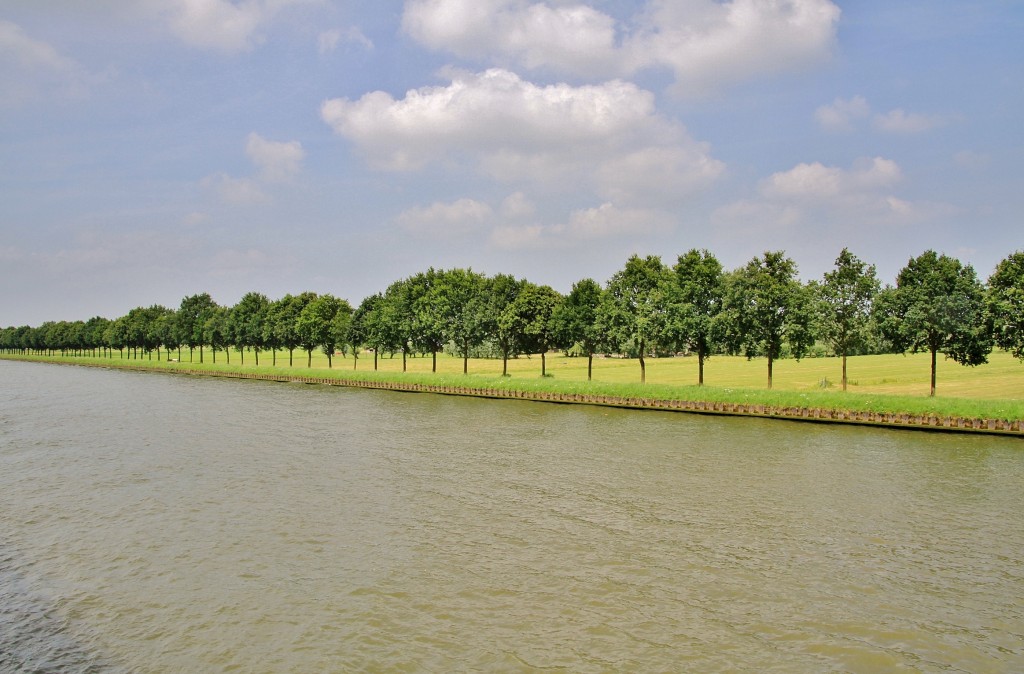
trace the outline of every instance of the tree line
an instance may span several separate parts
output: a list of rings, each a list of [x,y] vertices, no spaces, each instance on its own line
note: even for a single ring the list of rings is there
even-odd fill
[[[64,321],[0,329],[0,348],[7,352],[81,354],[157,358],[187,349],[191,360],[222,355],[229,363],[233,350],[244,365],[247,352],[258,366],[260,354],[269,351],[275,367],[279,351],[287,351],[291,367],[296,348],[305,351],[309,368],[314,349],[322,349],[332,368],[334,354],[351,355],[356,368],[361,351],[371,350],[376,370],[380,353],[401,354],[404,372],[408,354],[431,355],[434,372],[439,351],[462,356],[464,374],[471,356],[501,357],[506,375],[508,360],[522,354],[540,354],[541,375],[547,375],[546,354],[555,349],[588,358],[588,380],[597,354],[616,354],[638,358],[641,382],[646,381],[646,357],[683,354],[698,358],[698,384],[704,384],[705,361],[714,354],[740,354],[767,359],[767,386],[771,388],[775,359],[830,354],[842,358],[842,389],[846,389],[848,355],[927,351],[931,356],[931,395],[935,394],[937,353],[968,366],[983,364],[994,347],[1003,348],[1024,361],[1024,251],[1003,259],[985,285],[971,266],[931,250],[909,260],[893,284],[882,287],[874,268],[844,248],[822,280],[799,281],[795,262],[780,251],[770,251],[729,272],[710,251],[694,249],[680,255],[671,267],[656,256],[632,256],[603,286],[589,277],[575,283],[568,294],[506,274],[489,276],[467,269],[426,270],[396,282],[353,307],[346,299],[308,292],[272,300],[257,292],[246,293],[235,306],[220,306],[206,292],[183,298],[177,310],[157,305],[135,308],[116,320],[97,317],[84,321]]]

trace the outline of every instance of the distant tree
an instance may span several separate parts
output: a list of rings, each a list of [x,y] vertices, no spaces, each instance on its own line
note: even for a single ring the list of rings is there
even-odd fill
[[[567,347],[578,345],[580,349],[588,358],[588,381],[592,380],[592,370],[593,356],[606,342],[604,331],[598,322],[598,312],[602,301],[603,289],[594,279],[586,278],[574,284],[570,292],[558,306],[552,316],[552,322],[557,342]]]
[[[698,385],[704,385],[704,365],[707,358],[711,356],[719,329],[724,300],[724,275],[722,266],[716,257],[706,250],[692,249],[679,257],[674,267],[673,284],[671,284],[668,333],[673,337],[676,344],[696,354],[698,359]]]
[[[265,345],[265,326],[270,306],[270,302],[266,296],[257,292],[247,292],[232,309],[232,331],[236,346],[241,353],[242,362],[244,365],[244,351],[251,348],[254,353],[256,366],[259,366],[259,355]]]
[[[447,326],[442,306],[436,300],[439,291],[438,286],[444,283],[444,274],[431,268],[410,278],[406,282],[407,301],[412,317],[412,342],[419,349],[432,354],[432,371],[436,373],[437,363],[437,352],[442,351],[447,340]]]
[[[171,351],[178,349],[180,345],[176,312],[169,308],[163,313],[157,317],[155,327],[159,341],[167,352],[167,358],[170,359]],[[158,351],[158,361],[159,359],[159,349]]]
[[[817,288],[819,301],[819,335],[829,342],[836,354],[842,357],[842,390],[847,391],[847,356],[852,350],[865,343],[869,330],[872,303],[880,288],[874,265],[868,265],[844,248],[835,261],[835,269],[824,274],[824,282]]]
[[[311,302],[302,310],[297,323],[298,332],[300,339],[300,346],[307,351],[307,368],[311,367],[311,359],[313,348],[321,347],[328,358],[329,367],[331,367],[333,354],[337,344],[334,323],[338,311],[342,309],[343,301],[329,294],[322,294]],[[351,306],[347,309],[351,313]]]
[[[392,283],[385,291],[378,309],[377,322],[378,336],[383,339],[387,349],[392,350],[400,350],[402,354],[402,372],[407,371],[407,355],[412,346],[414,334],[414,312],[413,301],[415,294],[408,278]]]
[[[178,343],[188,346],[190,353],[190,361],[192,361],[194,349],[198,348],[200,352],[200,363],[203,363],[203,350],[205,323],[217,305],[208,293],[201,293],[183,298],[176,314],[176,320],[178,332]]]
[[[526,283],[506,274],[499,274],[487,279],[483,287],[485,302],[484,314],[489,336],[502,355],[503,365],[502,377],[508,376],[507,363],[510,357],[519,353],[522,336],[522,326],[513,304]]]
[[[364,299],[354,313],[353,322],[358,326],[360,342],[368,348],[372,349],[374,354],[374,372],[378,369],[379,352],[387,346],[386,331],[382,330],[380,320],[383,297],[379,292]]]
[[[992,339],[985,313],[985,292],[972,267],[963,265],[959,260],[929,250],[912,260],[899,272],[895,288],[885,288],[875,300],[876,320],[884,336],[899,351],[929,351],[931,358],[930,396],[934,396],[936,389],[936,354],[940,352],[961,365],[975,366],[986,362],[992,347]]]
[[[216,352],[223,350],[229,363],[230,357],[229,345],[232,341],[230,323],[231,308],[216,306],[206,314],[202,332],[202,341],[210,346],[213,356],[213,362],[216,363]]]
[[[107,344],[113,349],[117,349],[121,358],[124,358],[124,349],[128,348],[129,338],[128,320],[127,316],[122,316],[110,322],[105,332],[104,337]]]
[[[611,339],[621,349],[628,348],[631,344],[638,354],[641,373],[641,383],[646,383],[646,367],[645,354],[663,340],[664,314],[667,307],[666,289],[670,279],[669,272],[657,255],[643,258],[633,254],[623,269],[615,273],[608,283],[601,311],[601,319],[607,327]]]
[[[766,355],[768,362],[768,389],[773,386],[773,364],[782,354],[783,345],[788,343],[793,355],[799,359],[813,343],[812,320],[813,303],[808,290],[798,281],[796,264],[782,252],[764,252],[763,257],[756,257],[728,277],[724,305],[730,325],[730,349],[734,352],[742,350],[749,359],[757,355]]]
[[[352,324],[353,308],[346,299],[336,298],[335,312],[330,324],[327,339],[320,345],[328,357],[329,367],[332,367],[332,355],[336,349],[340,348],[344,351],[345,347],[353,344]]]
[[[993,338],[996,345],[1007,350],[1019,359],[1024,360],[1024,252],[1017,251],[1001,261],[989,279],[986,300],[988,319],[992,327]]]
[[[430,294],[430,301],[440,322],[444,325],[446,341],[451,341],[463,357],[463,374],[468,374],[468,362],[470,351],[481,344],[486,337],[488,324],[486,287],[488,282],[484,276],[469,269],[456,268],[442,272],[441,279],[433,288]]]
[[[293,358],[294,350],[300,346],[301,340],[298,330],[299,317],[306,306],[316,299],[316,293],[310,292],[303,292],[296,296],[288,294],[275,302],[269,312],[275,339],[279,344],[289,352],[289,367],[293,367]]]
[[[517,339],[521,349],[527,353],[541,353],[541,374],[546,377],[546,353],[555,344],[557,337],[553,315],[562,301],[562,296],[549,286],[524,282],[508,310],[516,322]]]

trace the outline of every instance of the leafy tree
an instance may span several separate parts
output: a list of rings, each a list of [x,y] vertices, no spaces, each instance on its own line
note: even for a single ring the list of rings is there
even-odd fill
[[[823,283],[817,288],[819,300],[819,334],[830,343],[835,353],[842,357],[842,390],[847,391],[847,356],[851,351],[864,343],[868,336],[872,302],[880,288],[874,265],[868,265],[844,248],[835,261],[835,270],[825,273]]]
[[[513,305],[524,286],[524,282],[506,274],[499,274],[487,279],[483,287],[485,302],[485,320],[488,327],[488,334],[502,355],[503,365],[502,377],[508,376],[507,363],[510,356],[518,354],[522,336],[522,326]]]
[[[724,277],[722,265],[715,256],[706,250],[693,249],[678,257],[675,267],[670,296],[671,301],[668,332],[674,337],[677,344],[696,354],[698,358],[698,385],[704,385],[704,365],[707,358],[711,355],[717,334],[724,301]]]
[[[508,310],[516,323],[516,331],[520,348],[527,353],[541,353],[542,376],[546,376],[546,353],[556,342],[556,331],[552,316],[562,301],[562,296],[548,285],[540,286],[524,281],[522,286]]]
[[[329,294],[319,296],[305,307],[300,314],[297,324],[298,333],[300,338],[300,346],[307,351],[307,368],[311,366],[311,358],[313,349],[320,346],[328,358],[329,367],[331,367],[333,354],[338,343],[334,323],[337,313],[343,309],[342,301],[351,314],[351,308],[348,303]]]
[[[666,296],[667,285],[670,280],[669,273],[658,256],[650,256],[643,258],[633,254],[623,269],[615,273],[608,283],[601,311],[601,319],[607,327],[609,335],[619,348],[633,346],[639,355],[642,383],[646,383],[646,368],[645,355],[649,349],[657,346],[664,336],[664,313],[667,307]]]
[[[393,282],[385,291],[378,310],[377,321],[378,336],[383,339],[385,347],[391,351],[400,350],[402,354],[402,372],[407,371],[407,355],[412,346],[415,332],[413,303],[415,292],[409,279]]]
[[[281,347],[287,349],[289,353],[289,367],[293,366],[293,351],[300,346],[301,340],[298,330],[298,320],[303,309],[318,297],[314,292],[304,292],[296,296],[287,294],[273,304],[269,312],[270,320],[269,319],[270,328],[274,333],[274,338]]]
[[[929,351],[931,358],[930,395],[934,397],[936,389],[936,353],[941,352],[959,364],[973,366],[985,363],[992,347],[992,337],[986,320],[984,290],[971,265],[964,266],[959,260],[929,250],[912,260],[898,273],[896,288],[887,288],[880,293],[875,302],[877,320],[884,336],[900,351]]]
[[[441,279],[433,288],[430,294],[430,301],[434,310],[445,327],[446,341],[451,341],[461,353],[463,360],[463,374],[468,374],[468,360],[471,349],[481,344],[487,335],[486,293],[487,281],[484,276],[469,269],[455,268],[442,273]]]
[[[335,297],[337,303],[328,334],[328,338],[320,345],[328,356],[329,368],[332,363],[332,355],[337,348],[353,344],[353,333],[352,328],[353,308],[347,300]]]
[[[216,304],[208,293],[201,293],[183,298],[176,315],[179,343],[188,346],[190,353],[190,361],[192,361],[194,349],[199,348],[200,352],[200,363],[203,363],[203,351],[205,324],[209,316],[216,308]]]
[[[986,301],[988,318],[992,328],[993,339],[996,345],[1009,351],[1017,358],[1024,360],[1024,252],[1018,251],[1001,261],[989,279]]]
[[[557,307],[552,316],[553,328],[557,336],[556,341],[565,346],[578,345],[588,359],[588,381],[592,380],[592,369],[593,355],[605,342],[605,334],[598,322],[598,314],[603,294],[601,286],[593,279],[587,278],[574,284],[571,291]]]
[[[354,313],[353,321],[358,328],[359,341],[363,344],[374,351],[374,371],[378,369],[379,352],[385,348],[387,344],[384,330],[382,330],[380,320],[383,297],[379,292],[364,299]]]
[[[213,354],[213,362],[216,363],[216,355],[218,351],[224,350],[229,363],[230,361],[230,353],[228,349],[231,339],[230,317],[231,309],[226,307],[216,306],[206,314],[202,332],[202,342],[209,345]]]
[[[408,294],[406,301],[411,311],[412,323],[411,330],[412,342],[416,347],[432,354],[432,371],[436,373],[437,353],[442,350],[447,340],[447,327],[442,307],[437,303],[438,285],[443,283],[443,273],[430,268],[427,272],[417,274],[406,281],[405,289]]]
[[[236,346],[241,353],[242,362],[244,365],[244,350],[250,347],[254,353],[256,366],[259,366],[259,354],[265,345],[265,326],[270,306],[268,298],[260,293],[248,291],[232,309],[232,331]]]
[[[774,361],[781,356],[783,344],[788,343],[794,356],[799,359],[813,343],[813,334],[811,330],[811,313],[813,306],[809,291],[796,279],[797,269],[795,263],[780,251],[764,253],[763,257],[755,257],[731,275],[726,285],[725,306],[732,331],[729,335],[730,349],[735,352],[742,350],[749,359],[759,354],[768,357],[768,388],[772,389]]]

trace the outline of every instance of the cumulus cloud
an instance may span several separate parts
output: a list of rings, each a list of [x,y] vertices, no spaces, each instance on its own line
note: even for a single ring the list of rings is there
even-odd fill
[[[338,48],[339,44],[346,43],[356,44],[367,50],[372,50],[374,46],[373,42],[358,28],[353,26],[344,31],[337,29],[332,29],[321,33],[318,37],[318,50],[321,55],[329,54],[333,52]]]
[[[229,0],[173,0],[165,13],[172,32],[187,44],[198,48],[215,50],[227,53],[247,51],[262,41],[263,37],[260,31],[280,10],[288,6],[304,3],[309,0],[244,0],[236,3]]]
[[[305,153],[298,141],[280,142],[265,139],[254,131],[248,137],[246,147],[246,154],[250,159],[260,170],[261,177],[266,181],[277,182],[289,180],[300,172]]]
[[[911,134],[924,132],[943,125],[945,121],[939,117],[907,112],[901,109],[895,109],[887,113],[875,115],[872,122],[876,128],[882,131],[893,133]]]
[[[859,159],[849,168],[826,166],[820,163],[802,163],[786,171],[777,172],[760,182],[757,198],[742,200],[716,209],[712,220],[718,225],[733,228],[748,239],[782,229],[798,236],[830,236],[829,229],[856,227],[862,235],[867,231],[863,228],[900,226],[948,216],[955,211],[953,207],[943,203],[907,200],[893,193],[905,177],[897,162],[881,157]]]
[[[831,52],[840,10],[831,0],[730,0],[724,3],[713,0],[652,0],[626,25],[618,25],[612,17],[582,2],[531,2],[527,0],[409,0],[404,7],[403,28],[409,35],[429,48],[448,51],[465,58],[474,58],[586,77],[622,77],[649,68],[668,67],[674,72],[680,91],[703,94],[724,84],[815,63]]]
[[[213,190],[218,193],[222,200],[233,205],[254,205],[269,202],[271,197],[265,191],[275,183],[287,183],[300,172],[304,151],[298,141],[281,142],[268,140],[254,132],[247,137],[245,149],[246,154],[259,171],[255,177],[236,178],[222,172],[204,178],[200,183],[203,188]]]
[[[832,104],[820,106],[815,113],[815,118],[822,127],[829,130],[844,131],[853,130],[853,121],[867,117],[870,113],[870,107],[864,97],[855,95],[852,99],[845,100],[837,97]]]
[[[724,164],[710,157],[708,147],[691,139],[682,126],[657,114],[653,95],[631,83],[616,80],[597,85],[574,87],[567,84],[537,86],[504,69],[493,69],[479,74],[455,73],[449,85],[411,90],[400,101],[381,91],[369,93],[357,100],[335,99],[324,102],[320,115],[338,134],[350,140],[374,168],[396,171],[420,170],[430,162],[468,164],[503,182],[523,181],[553,189],[577,190],[583,185],[602,194],[624,198],[637,193],[644,176],[653,178],[646,193],[659,188],[676,196],[712,183],[724,171]],[[643,176],[623,173],[636,170]]]
[[[873,128],[879,131],[890,133],[911,134],[924,132],[943,125],[948,121],[940,116],[911,113],[898,108],[885,113],[871,114],[871,107],[863,96],[855,96],[850,99],[837,98],[831,104],[820,106],[814,114],[819,126],[832,131],[852,131],[859,121],[870,117]]]
[[[0,62],[3,66],[0,70],[0,107],[8,107],[31,99],[48,90],[57,90],[74,95],[82,93],[88,78],[84,69],[75,61],[63,55],[51,45],[28,36],[18,24],[0,18]]]
[[[570,213],[566,222],[548,225],[536,223],[516,224],[505,224],[495,227],[491,235],[491,244],[497,248],[507,250],[568,247],[590,242],[665,233],[672,229],[675,222],[669,213],[653,209],[635,208],[622,208],[607,202],[596,207],[576,210]]]
[[[463,198],[450,203],[437,202],[425,207],[416,207],[406,210],[396,218],[396,222],[405,229],[416,233],[433,234],[445,236],[458,236],[474,232],[493,218],[494,211],[488,204],[473,199]]]

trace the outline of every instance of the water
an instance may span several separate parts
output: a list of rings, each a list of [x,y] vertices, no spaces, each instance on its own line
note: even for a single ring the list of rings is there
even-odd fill
[[[0,362],[0,672],[686,671],[999,672],[1024,670],[1024,444],[1015,439],[951,436],[673,414],[196,378]]]

